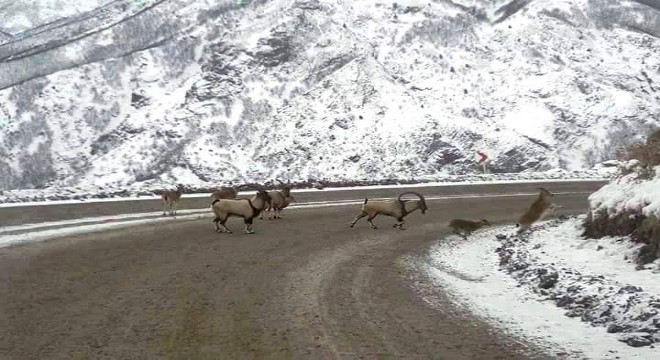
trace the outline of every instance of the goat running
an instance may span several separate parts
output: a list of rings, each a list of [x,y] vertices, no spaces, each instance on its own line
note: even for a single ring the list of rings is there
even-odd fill
[[[392,226],[404,231],[404,218],[411,213],[418,209],[424,214],[428,208],[424,196],[416,192],[405,192],[400,194],[396,200],[380,200],[368,202],[370,201],[366,197],[362,207],[361,212],[353,221],[349,226],[353,228],[357,221],[364,217],[368,216],[367,220],[373,229],[377,229],[372,220],[379,214],[396,218],[397,222]],[[420,200],[402,200],[402,196],[410,194],[417,196]]]
[[[518,227],[517,234],[519,235],[526,231],[536,222],[541,220],[549,213],[554,211],[558,206],[551,202],[549,198],[553,197],[553,194],[544,188],[539,188],[540,192],[536,200],[530,207],[519,219],[516,225]]]
[[[486,219],[482,219],[479,221],[474,221],[459,219],[454,219],[449,223],[449,227],[453,229],[453,233],[457,234],[465,239],[473,232],[479,229],[484,226],[490,226],[490,223]],[[463,233],[460,232],[462,229]]]

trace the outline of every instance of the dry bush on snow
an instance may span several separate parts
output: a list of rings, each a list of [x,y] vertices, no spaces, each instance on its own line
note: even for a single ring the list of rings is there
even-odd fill
[[[630,145],[626,149],[621,149],[618,153],[618,160],[622,161],[637,160],[641,162],[642,166],[642,171],[639,177],[650,178],[653,174],[653,167],[660,165],[660,130],[654,130],[647,138],[645,142],[637,142]]]

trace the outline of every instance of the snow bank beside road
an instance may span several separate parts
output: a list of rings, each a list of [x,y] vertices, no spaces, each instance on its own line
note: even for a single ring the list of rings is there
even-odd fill
[[[459,305],[477,314],[511,336],[530,342],[544,349],[550,356],[562,358],[623,359],[643,359],[660,358],[660,351],[652,345],[659,341],[660,315],[660,290],[657,264],[648,265],[645,269],[637,271],[632,259],[640,246],[622,238],[585,239],[581,237],[581,218],[572,218],[567,220],[547,222],[536,228],[524,242],[503,235],[515,232],[513,227],[500,227],[477,233],[467,241],[450,235],[432,248],[427,258],[421,259],[425,275],[437,286],[442,288]],[[432,296],[422,295],[432,304]]]

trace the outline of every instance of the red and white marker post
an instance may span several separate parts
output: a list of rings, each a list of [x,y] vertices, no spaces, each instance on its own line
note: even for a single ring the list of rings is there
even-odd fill
[[[477,161],[478,161],[478,163],[482,165],[483,173],[485,174],[487,173],[486,164],[488,157],[486,154],[481,151],[476,151],[476,153],[479,157]]]

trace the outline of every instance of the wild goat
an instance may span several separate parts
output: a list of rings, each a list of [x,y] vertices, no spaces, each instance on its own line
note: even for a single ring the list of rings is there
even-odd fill
[[[240,217],[244,219],[245,225],[245,233],[249,234],[253,234],[252,226],[253,220],[256,217],[267,207],[270,201],[270,197],[268,193],[261,188],[257,188],[258,190],[257,194],[250,199],[218,199],[214,200],[211,206],[215,217],[213,221],[215,224],[216,232],[222,233],[225,232],[231,234],[232,232],[225,224],[229,217]]]
[[[473,232],[479,229],[484,226],[490,226],[490,223],[486,219],[482,219],[479,221],[474,221],[459,219],[454,219],[449,223],[449,227],[453,229],[453,233],[457,234],[465,239]],[[461,229],[463,232],[461,235]]]
[[[539,188],[540,192],[536,200],[530,207],[519,219],[516,225],[518,228],[517,233],[521,234],[526,231],[536,222],[541,220],[550,212],[555,210],[558,206],[552,203],[549,198],[555,196],[544,188]]]
[[[176,216],[177,206],[183,192],[184,188],[183,184],[178,184],[176,191],[165,191],[161,194],[161,198],[163,203],[163,216],[166,216],[166,211],[169,207],[169,215]]]
[[[238,189],[236,187],[226,186],[222,186],[224,187],[220,187],[220,189],[215,191],[211,194],[211,198],[215,200],[224,199],[233,199],[237,197],[238,193]]]
[[[367,220],[373,229],[377,229],[377,228],[372,221],[376,216],[380,214],[396,218],[397,222],[392,226],[401,230],[406,230],[403,228],[404,222],[404,217],[418,209],[424,214],[428,208],[424,196],[416,192],[405,192],[400,194],[396,200],[381,200],[368,202],[368,198],[365,198],[360,214],[354,219],[350,226],[353,228],[357,221],[364,217],[369,216]],[[402,196],[409,194],[417,196],[420,200],[402,200]]]
[[[269,212],[269,220],[276,219],[281,219],[281,213],[283,209],[287,207],[290,203],[295,201],[295,199],[290,193],[290,187],[279,180],[277,180],[281,185],[281,190],[276,190],[268,191],[269,196],[271,197],[271,201],[269,205],[264,212]],[[263,212],[262,214],[259,219],[263,219]]]

